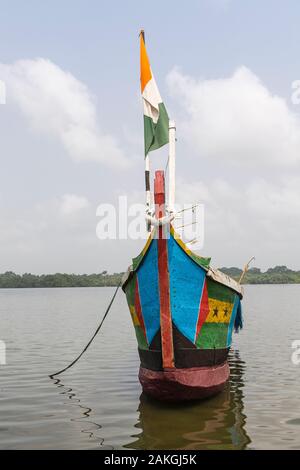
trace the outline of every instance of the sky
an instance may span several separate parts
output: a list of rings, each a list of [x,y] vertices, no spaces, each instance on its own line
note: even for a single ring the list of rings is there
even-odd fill
[[[139,83],[139,29],[145,28],[147,48],[153,71],[169,115],[177,124],[176,190],[177,202],[201,202],[205,208],[205,241],[201,254],[212,257],[213,266],[243,266],[252,256],[256,257],[255,265],[264,269],[278,264],[300,269],[299,239],[300,223],[300,104],[292,100],[293,84],[300,79],[299,45],[300,41],[300,5],[298,1],[219,0],[157,1],[146,3],[133,0],[108,2],[99,0],[0,1],[0,80],[6,86],[6,104],[0,104],[0,272],[8,271],[40,273],[69,272],[79,273],[124,271],[143,246],[144,240],[99,240],[95,234],[99,218],[96,213],[99,204],[117,204],[120,196],[127,196],[131,203],[144,203],[143,119]],[[151,154],[152,169],[166,167],[167,147]]]

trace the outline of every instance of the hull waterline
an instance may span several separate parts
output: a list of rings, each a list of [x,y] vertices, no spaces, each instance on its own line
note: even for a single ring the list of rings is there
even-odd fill
[[[204,399],[215,395],[223,390],[230,376],[229,366],[227,362],[223,364],[215,367],[206,367],[182,369],[173,369],[161,371],[154,371],[140,367],[139,375],[139,379],[143,389],[144,393],[158,400],[168,402],[178,402]]]

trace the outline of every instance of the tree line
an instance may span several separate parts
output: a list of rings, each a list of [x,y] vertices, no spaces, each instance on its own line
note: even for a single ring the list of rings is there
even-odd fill
[[[29,273],[19,274],[9,271],[0,275],[0,288],[45,288],[68,287],[94,287],[117,286],[120,282],[124,273],[120,273],[108,274],[107,270],[99,274],[70,274],[62,273],[37,275]],[[300,283],[300,271],[294,271],[284,266],[277,266],[264,272],[257,268],[251,268],[246,274],[243,280],[243,284],[295,284]],[[242,269],[235,267],[228,268],[224,267],[219,269],[234,279],[239,280],[242,273]]]
[[[22,274],[22,275],[9,271],[2,274],[0,274],[0,288],[44,288],[67,287],[93,287],[116,286],[120,283],[123,273],[119,273],[109,274],[105,271],[100,274],[67,274],[61,273],[37,275],[29,273]]]
[[[300,271],[294,271],[285,266],[277,266],[273,268],[270,268],[264,272],[261,271],[261,269],[254,267],[248,270],[243,279],[242,283],[245,284],[296,284],[300,283]],[[236,280],[239,280],[242,273],[241,269],[235,267],[227,268],[224,267],[219,269]]]

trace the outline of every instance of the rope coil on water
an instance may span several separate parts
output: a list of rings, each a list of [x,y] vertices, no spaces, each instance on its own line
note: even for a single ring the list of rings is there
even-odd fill
[[[84,349],[80,354],[73,362],[63,369],[58,372],[55,373],[48,376],[51,378],[51,379],[58,375],[59,375],[71,368],[74,364],[78,362],[78,361],[86,351],[93,341],[96,336],[100,330],[108,314],[116,296],[119,289],[121,285],[121,281],[117,287],[110,302],[102,319],[100,324],[96,330],[93,336],[88,343]]]

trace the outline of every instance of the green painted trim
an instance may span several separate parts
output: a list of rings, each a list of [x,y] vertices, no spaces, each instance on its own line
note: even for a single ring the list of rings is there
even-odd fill
[[[139,348],[145,350],[149,350],[149,346],[148,345],[143,331],[141,327],[137,325],[135,325],[134,328],[135,328],[135,332]]]
[[[186,246],[186,244],[182,241],[172,225],[171,225],[170,229],[170,233],[173,238],[175,241],[186,254],[188,256],[197,264],[207,270],[209,269],[209,267],[211,259],[210,257],[202,257],[196,254]]]
[[[198,255],[194,254],[196,253],[191,252],[188,256],[193,259],[194,262],[200,266],[205,268],[208,269],[209,269],[210,264],[211,260],[211,257],[202,257]]]
[[[211,298],[222,301],[231,303],[233,304],[234,303],[235,295],[236,293],[228,287],[213,280],[209,278],[207,278],[208,297]]]
[[[228,323],[204,323],[202,327],[198,337],[196,343],[197,348],[204,349],[221,349],[227,347],[227,343]]]

